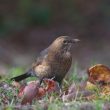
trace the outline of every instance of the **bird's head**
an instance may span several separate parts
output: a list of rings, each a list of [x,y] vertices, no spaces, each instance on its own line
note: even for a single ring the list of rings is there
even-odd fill
[[[59,37],[55,40],[53,42],[51,46],[54,47],[55,51],[56,49],[60,51],[67,52],[71,50],[72,45],[73,45],[81,40],[77,39],[72,39],[71,37],[67,36],[61,36]]]

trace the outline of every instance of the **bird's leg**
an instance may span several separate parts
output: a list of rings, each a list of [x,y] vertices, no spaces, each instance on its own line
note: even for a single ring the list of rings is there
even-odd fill
[[[39,85],[41,85],[43,81],[44,77],[41,77],[41,79],[38,75],[37,77],[37,74],[33,74],[35,77],[39,79],[38,82],[39,80]]]
[[[62,96],[63,91],[62,93],[62,87],[61,82],[59,82],[61,83],[57,82],[57,86],[59,90],[59,92]],[[55,76],[50,79],[52,80],[56,79],[55,78]]]
[[[60,95],[62,95],[63,91],[62,93],[62,85],[59,83],[58,82],[58,87],[60,91]]]
[[[41,85],[43,81],[44,77],[42,77],[39,79],[40,85]]]
[[[58,82],[55,83],[57,83],[56,86],[56,90],[60,97],[63,95],[62,85]]]

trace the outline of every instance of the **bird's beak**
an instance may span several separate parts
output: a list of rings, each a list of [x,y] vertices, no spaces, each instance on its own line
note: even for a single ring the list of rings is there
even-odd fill
[[[79,42],[81,40],[77,39],[72,39],[72,42],[75,43]]]

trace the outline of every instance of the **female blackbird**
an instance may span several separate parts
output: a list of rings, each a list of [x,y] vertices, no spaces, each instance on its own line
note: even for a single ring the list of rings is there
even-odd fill
[[[62,81],[67,73],[71,66],[72,60],[71,48],[72,44],[73,44],[79,41],[79,39],[72,39],[71,37],[67,36],[61,36],[59,37],[55,40],[53,42],[49,47],[42,51],[37,59],[33,64],[30,70],[24,74],[10,79],[13,80],[14,80],[18,82],[26,78],[31,76],[35,76],[39,78],[40,79],[40,83],[42,82],[43,78],[53,78],[54,76],[54,80],[60,83],[59,84],[63,83],[62,82]]]

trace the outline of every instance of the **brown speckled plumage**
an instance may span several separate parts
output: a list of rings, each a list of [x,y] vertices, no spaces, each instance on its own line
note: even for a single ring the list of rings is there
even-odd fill
[[[71,66],[72,61],[72,57],[71,50],[70,50],[73,43],[78,41],[78,39],[73,39],[70,37],[66,36],[63,36],[59,37],[54,41],[53,42],[49,47],[40,53],[39,58],[38,56],[36,60],[33,64],[31,69],[23,75],[16,77],[12,78],[12,80],[14,79],[16,81],[21,81],[21,80],[26,78],[30,76],[35,76],[39,77],[40,81],[41,80],[44,78],[53,78],[54,76],[54,80],[59,82],[61,84],[62,81],[69,70]]]

